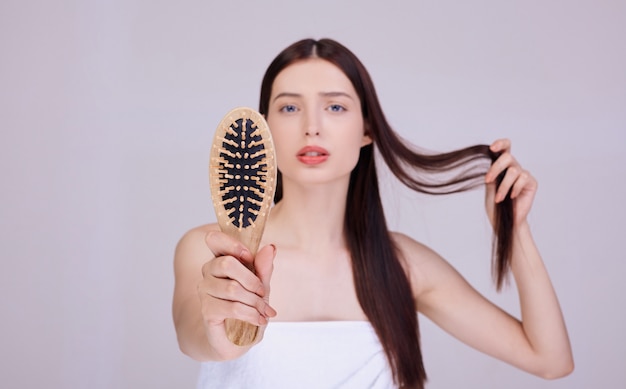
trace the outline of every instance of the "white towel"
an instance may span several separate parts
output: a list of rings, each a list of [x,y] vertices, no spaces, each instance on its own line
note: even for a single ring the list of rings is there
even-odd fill
[[[202,362],[198,383],[198,389],[212,389],[216,388],[243,389],[253,388],[258,389],[307,388],[316,389],[337,388],[372,389],[394,388],[391,372],[383,349],[370,323],[365,321],[329,321],[325,322],[271,322],[266,329],[262,342],[252,348],[243,356],[235,360],[223,362]]]

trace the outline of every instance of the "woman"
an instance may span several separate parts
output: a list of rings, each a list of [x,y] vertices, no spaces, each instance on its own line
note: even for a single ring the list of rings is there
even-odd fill
[[[440,155],[419,154],[403,143],[387,124],[368,73],[358,59],[347,49],[332,39],[298,41],[280,53],[268,68],[262,84],[259,111],[266,117],[274,140],[280,174],[275,201],[259,252],[254,259],[242,244],[221,233],[215,224],[191,229],[178,244],[175,260],[176,281],[173,311],[181,351],[200,361],[226,361],[204,362],[199,387],[392,387],[423,388],[426,377],[421,356],[416,312],[420,312],[443,329],[474,348],[544,378],[559,378],[572,372],[573,362],[568,336],[555,293],[526,221],[537,187],[536,180],[512,157],[508,139]],[[498,234],[498,288],[510,267],[520,294],[522,320],[517,320],[482,297],[437,253],[407,236],[387,230],[380,199],[374,159],[375,145],[391,170],[406,185],[418,191],[436,194],[459,192],[486,182],[487,213]],[[261,340],[251,347],[236,347],[225,338],[224,323],[225,318],[236,318],[261,326]],[[496,205],[506,203],[513,209],[497,211]],[[256,275],[246,268],[245,263],[253,265]]]

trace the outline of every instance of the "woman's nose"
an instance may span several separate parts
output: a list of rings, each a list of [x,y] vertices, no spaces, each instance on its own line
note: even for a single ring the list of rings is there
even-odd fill
[[[320,120],[318,116],[315,112],[308,112],[310,113],[306,116],[305,131],[305,136],[309,137],[310,136],[319,136],[320,134],[320,129],[319,124],[320,126]]]

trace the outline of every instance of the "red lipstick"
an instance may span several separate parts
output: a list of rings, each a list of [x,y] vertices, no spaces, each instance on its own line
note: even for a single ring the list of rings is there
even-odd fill
[[[328,151],[322,147],[316,146],[306,146],[297,152],[297,156],[298,160],[303,163],[309,165],[315,165],[320,164],[324,162],[328,159],[329,155]]]

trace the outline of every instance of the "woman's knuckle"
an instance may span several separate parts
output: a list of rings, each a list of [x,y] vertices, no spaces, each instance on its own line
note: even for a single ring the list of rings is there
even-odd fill
[[[227,273],[230,270],[232,265],[231,264],[227,257],[219,257],[218,256],[216,266],[219,268],[217,269],[223,273]]]
[[[239,285],[237,281],[231,280],[227,282],[226,287],[226,294],[230,297],[232,298],[233,297],[237,294],[239,287]]]
[[[211,266],[213,265],[213,261],[208,261],[204,263],[201,268],[201,273],[203,277],[207,277],[211,272]]]
[[[212,244],[215,240],[215,236],[217,232],[218,231],[210,230],[205,235],[205,242],[210,246],[212,246]]]
[[[239,242],[232,242],[230,246],[231,246],[231,253],[235,254],[239,254],[242,251],[241,246]]]

